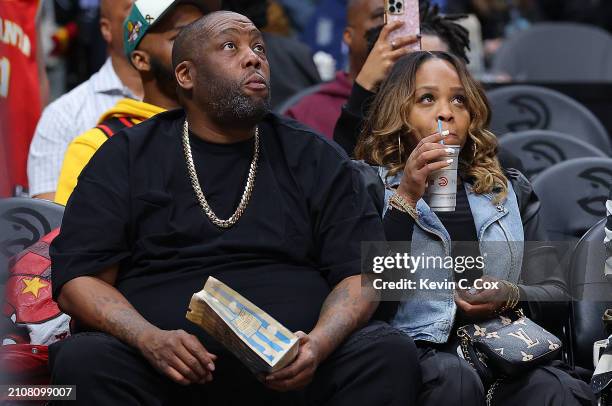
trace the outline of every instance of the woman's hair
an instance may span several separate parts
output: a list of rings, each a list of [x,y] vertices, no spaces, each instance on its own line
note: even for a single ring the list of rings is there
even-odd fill
[[[448,46],[450,53],[469,63],[467,52],[470,48],[470,44],[469,31],[455,21],[467,18],[467,14],[441,14],[438,4],[431,5],[430,1],[426,0],[421,0],[419,5],[420,17],[420,28],[421,34],[436,36]],[[383,25],[369,29],[365,35],[370,53],[380,35]]]
[[[490,108],[483,89],[472,77],[463,63],[456,57],[444,52],[433,52],[421,51],[414,52],[399,59],[395,64],[386,80],[382,83],[372,103],[355,151],[356,158],[364,160],[369,163],[386,167],[389,171],[387,176],[392,176],[402,171],[406,161],[415,146],[409,119],[410,112],[415,103],[416,75],[419,68],[428,60],[439,59],[450,63],[456,70],[465,92],[467,108],[470,114],[470,122],[467,139],[459,157],[459,175],[472,183],[474,192],[481,194],[496,192],[495,203],[502,201],[507,195],[507,180],[496,157],[497,147],[496,137],[488,130],[490,122]]]

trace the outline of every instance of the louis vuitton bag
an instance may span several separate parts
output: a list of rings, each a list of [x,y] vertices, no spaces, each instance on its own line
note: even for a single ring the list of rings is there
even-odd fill
[[[561,350],[562,343],[558,338],[525,316],[521,310],[504,313],[495,318],[481,323],[464,325],[457,330],[457,334],[460,340],[463,357],[475,368],[485,385],[489,385],[497,378],[504,376],[515,376],[524,371],[555,358]]]

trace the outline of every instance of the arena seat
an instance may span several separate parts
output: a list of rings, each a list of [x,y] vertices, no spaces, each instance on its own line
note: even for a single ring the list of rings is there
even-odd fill
[[[549,130],[529,130],[520,132],[507,134],[499,140],[499,146],[510,152],[520,159],[523,167],[523,172],[531,181],[538,174],[544,170],[558,163],[577,158],[590,157],[600,157],[604,158],[608,157],[605,153],[593,146],[571,135]]]
[[[529,130],[547,130],[556,131],[571,135],[600,149],[608,155],[612,157],[612,147],[608,133],[597,117],[585,107],[573,99],[557,91],[537,86],[513,85],[492,90],[487,93],[491,106],[492,113],[491,130],[500,138],[510,132],[517,132]]]
[[[612,82],[612,36],[606,31],[595,26],[573,23],[538,23],[523,31],[517,33],[506,40],[493,59],[493,71],[510,75],[515,81],[548,82]]]
[[[606,215],[605,205],[612,182],[612,158],[579,158],[569,160],[553,166],[540,173],[533,181],[533,187],[541,201],[541,222],[548,233],[551,241],[576,241],[594,224]]]
[[[12,256],[20,252],[37,241],[52,230],[60,226],[65,207],[47,200],[28,198],[16,197],[0,200],[0,286],[4,284],[7,276],[8,262]]]
[[[279,114],[284,115],[286,112],[288,110],[299,102],[301,99],[310,94],[317,92],[325,83],[321,83],[311,86],[301,90],[283,102],[273,110]]]
[[[612,307],[612,284],[604,277],[604,264],[606,257],[606,251],[603,243],[604,235],[605,218],[598,222],[585,233],[578,243],[571,260],[569,278],[569,285],[573,300],[570,305],[569,339],[571,348],[569,359],[571,365],[593,371],[593,342],[607,338],[602,318],[605,310]]]

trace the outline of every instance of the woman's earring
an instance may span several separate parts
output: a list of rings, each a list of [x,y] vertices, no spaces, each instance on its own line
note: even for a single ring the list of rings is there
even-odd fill
[[[476,157],[477,152],[477,148],[476,144],[472,144],[473,158],[472,156],[473,161]]]
[[[398,161],[400,165],[402,163],[401,156],[401,137],[402,136],[398,135]]]

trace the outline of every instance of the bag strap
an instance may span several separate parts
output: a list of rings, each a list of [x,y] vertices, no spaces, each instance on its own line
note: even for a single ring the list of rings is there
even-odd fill
[[[106,138],[111,138],[115,134],[124,128],[128,128],[134,126],[135,124],[131,118],[123,117],[112,117],[103,121],[95,127],[99,129],[108,137]]]

